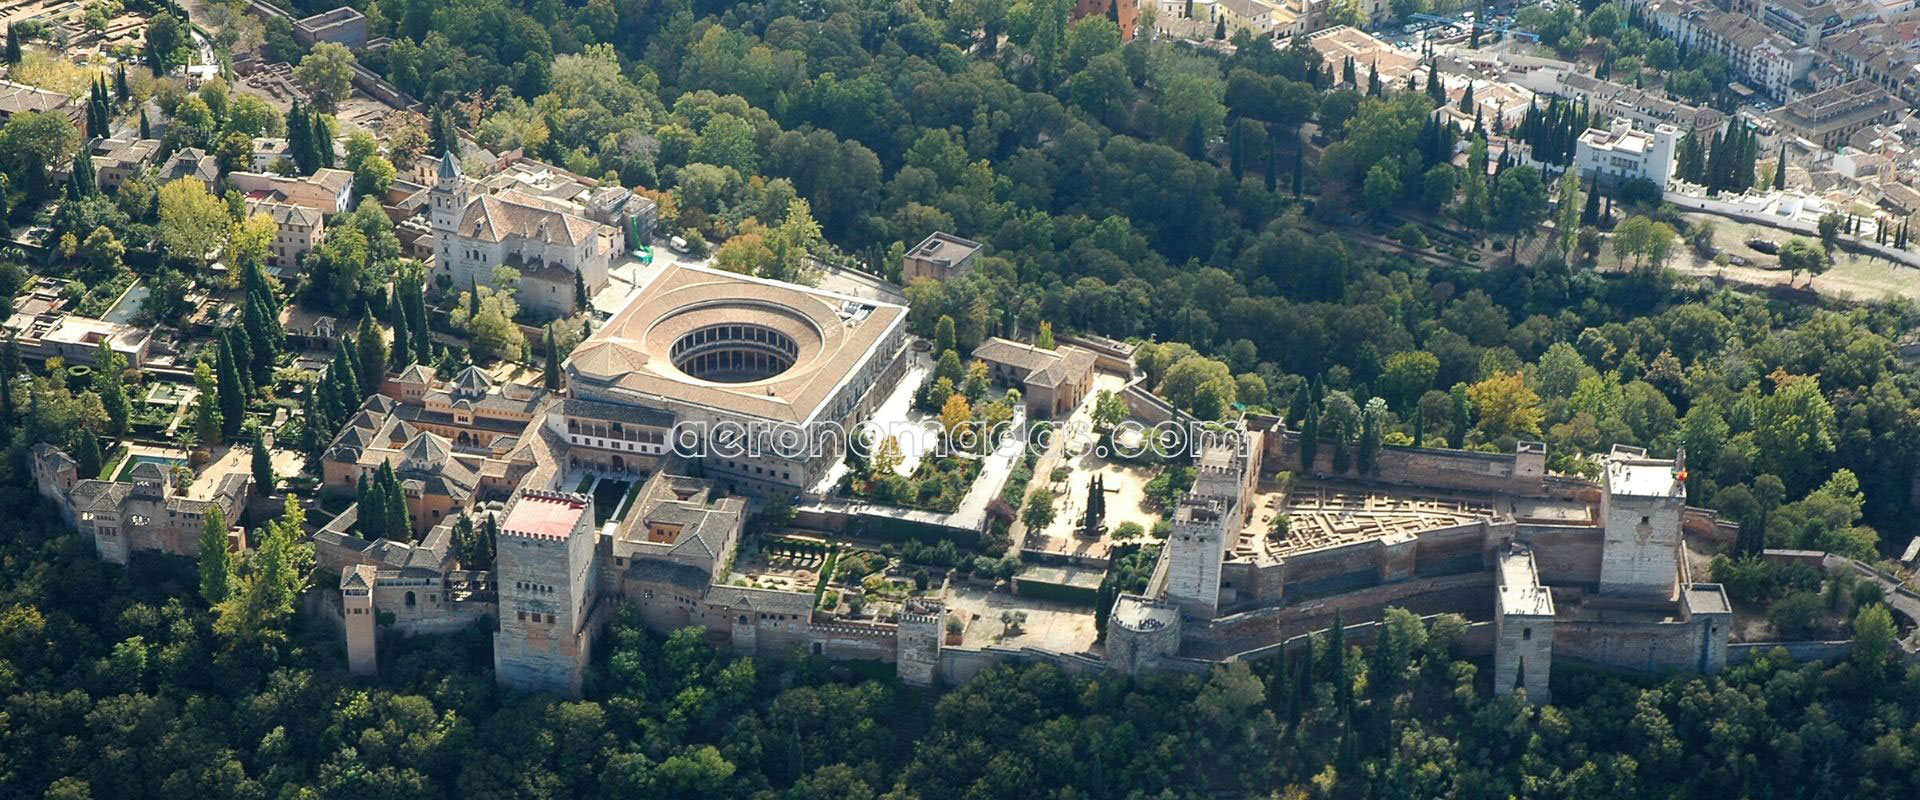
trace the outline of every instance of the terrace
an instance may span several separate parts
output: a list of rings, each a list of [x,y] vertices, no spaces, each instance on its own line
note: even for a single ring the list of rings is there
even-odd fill
[[[1267,559],[1390,537],[1405,537],[1479,521],[1495,514],[1491,498],[1419,490],[1402,492],[1379,487],[1363,487],[1298,480],[1285,491],[1265,488],[1254,496],[1255,509],[1233,552],[1242,558]],[[1273,533],[1273,519],[1282,512],[1289,518],[1284,535]]]

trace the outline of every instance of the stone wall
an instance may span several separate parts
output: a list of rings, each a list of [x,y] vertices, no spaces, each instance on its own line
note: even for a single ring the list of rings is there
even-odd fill
[[[1491,620],[1494,577],[1490,570],[1471,574],[1417,579],[1295,604],[1279,608],[1262,608],[1217,619],[1207,625],[1188,628],[1180,655],[1196,658],[1220,660],[1280,643],[1291,637],[1328,627],[1336,610],[1347,624],[1379,618],[1387,606],[1401,607],[1422,615],[1448,612],[1459,613],[1471,620]]]
[[[1799,641],[1787,642],[1736,643],[1728,646],[1727,662],[1730,666],[1743,663],[1770,652],[1777,648],[1785,651],[1790,659],[1797,661],[1837,662],[1850,656],[1852,652],[1852,641]]]
[[[1592,664],[1650,673],[1697,671],[1703,657],[1705,626],[1693,622],[1619,621],[1577,619],[1556,624],[1554,649],[1556,657],[1575,659]]]
[[[1419,486],[1430,489],[1497,492],[1532,495],[1543,492],[1544,452],[1499,453],[1386,446],[1378,453],[1379,473],[1367,478],[1380,482]],[[1270,471],[1288,470],[1298,475],[1339,475],[1332,465],[1333,447],[1331,441],[1322,441],[1311,469],[1303,468],[1299,447],[1299,433],[1276,428],[1265,437],[1264,468]]]
[[[1595,586],[1599,582],[1602,547],[1602,531],[1595,525],[1561,525],[1517,524],[1514,529],[1513,540],[1529,545],[1533,551],[1541,582],[1551,586]]]

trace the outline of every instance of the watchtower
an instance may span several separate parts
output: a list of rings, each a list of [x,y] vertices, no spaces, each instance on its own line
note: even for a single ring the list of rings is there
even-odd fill
[[[1642,448],[1616,445],[1605,461],[1600,511],[1603,528],[1602,557],[1599,591],[1603,594],[1670,599],[1677,583],[1682,511],[1686,501],[1684,454],[1675,460],[1650,459]]]
[[[356,676],[371,676],[377,673],[377,639],[376,614],[373,602],[373,591],[377,577],[376,569],[362,563],[342,572],[340,586],[349,671]]]
[[[905,684],[925,687],[933,685],[937,679],[943,633],[944,605],[935,601],[918,600],[909,602],[898,618],[896,641],[896,664],[898,675]]]
[[[495,639],[496,676],[500,685],[527,691],[544,691],[577,698],[590,647],[592,606],[597,593],[592,497],[575,493],[523,490],[513,497],[504,511],[496,557],[496,583],[501,621]]]
[[[1532,552],[1524,544],[1508,544],[1499,555],[1495,618],[1494,694],[1505,695],[1520,689],[1531,703],[1550,702],[1549,680],[1553,654],[1555,610],[1550,590],[1540,584]]]

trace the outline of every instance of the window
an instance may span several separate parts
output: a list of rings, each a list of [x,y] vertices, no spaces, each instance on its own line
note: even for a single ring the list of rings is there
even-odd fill
[[[1530,640],[1532,631],[1531,632],[1531,628],[1523,628],[1523,641]]]
[[[1642,525],[1650,524],[1650,516],[1646,515],[1643,515],[1640,521]]]

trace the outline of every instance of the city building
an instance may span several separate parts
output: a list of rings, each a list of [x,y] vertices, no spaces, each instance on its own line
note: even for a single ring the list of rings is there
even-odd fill
[[[324,240],[326,230],[324,213],[305,206],[264,200],[248,199],[246,203],[249,215],[264,215],[275,223],[276,233],[269,247],[269,265],[284,275],[298,268],[305,256]]]
[[[154,139],[114,139],[94,139],[90,155],[100,189],[116,189],[126,181],[145,172],[155,161],[161,142]]]
[[[1734,74],[1753,88],[1777,101],[1785,101],[1791,94],[1791,86],[1805,77],[1813,65],[1814,53],[1810,48],[1778,32],[1752,16],[1724,11],[1705,0],[1653,0],[1642,5],[1647,23],[1682,48],[1716,53],[1724,57]]]
[[[901,283],[905,284],[922,279],[942,281],[961,276],[971,271],[982,244],[941,232],[935,232],[905,253],[902,259]]]
[[[1904,111],[1903,102],[1871,81],[1856,80],[1838,87],[1804,97],[1775,110],[1768,115],[1777,125],[1781,132],[1801,138],[1823,149],[1836,149],[1845,143],[1854,133],[1874,124],[1891,121]]]
[[[64,521],[90,540],[102,562],[126,565],[134,552],[148,551],[177,556],[196,556],[206,514],[216,506],[230,524],[239,521],[253,488],[251,477],[244,472],[202,477],[189,491],[179,488],[173,471],[156,461],[140,459],[124,470],[125,480],[81,479],[73,458],[48,443],[39,443],[33,447],[31,467],[39,494],[55,503]],[[229,539],[244,542],[244,533],[230,532]]]
[[[972,357],[986,364],[993,379],[1000,384],[1020,387],[1028,415],[1038,418],[1055,418],[1071,413],[1085,398],[1091,389],[1096,356],[1093,352],[1069,345],[1061,345],[1053,350],[992,336],[974,349]]]
[[[11,315],[5,321],[4,328],[13,338],[22,358],[40,361],[56,357],[69,364],[96,365],[102,341],[124,359],[129,368],[138,369],[145,366],[154,348],[154,338],[151,329],[81,316],[68,311],[67,281],[42,277],[36,279],[13,300]]]
[[[293,25],[293,34],[296,41],[308,47],[322,41],[342,44],[355,51],[365,48],[368,43],[368,22],[366,17],[354,8],[344,6],[297,20]]]
[[[1650,131],[1636,128],[1630,120],[1615,118],[1607,129],[1593,128],[1582,133],[1576,143],[1575,164],[1583,177],[1590,179],[1597,175],[1604,181],[1617,182],[1642,179],[1664,188],[1673,175],[1675,166],[1674,153],[1680,132],[1670,124],[1657,124]]]
[[[290,177],[271,173],[236,171],[228,174],[225,179],[248,200],[301,206],[328,215],[352,211],[354,198],[353,187],[353,173],[342,169],[322,168],[308,176]]]
[[[667,266],[567,359],[566,440],[576,449],[602,450],[609,463],[626,467],[658,458],[664,442],[697,450],[708,477],[751,495],[805,493],[840,456],[847,430],[868,415],[904,371],[906,307],[716,270],[676,264]],[[571,418],[575,412],[606,417],[604,427]]]
[[[564,317],[575,311],[579,283],[591,295],[607,285],[612,261],[624,246],[624,235],[617,228],[582,216],[566,204],[510,188],[474,196],[474,184],[463,176],[451,152],[443,157],[430,194],[434,271],[459,287],[493,286],[497,269],[509,266],[521,275],[516,300],[521,306],[547,317]]]
[[[1840,30],[1844,21],[1832,0],[1767,0],[1761,15],[1762,21],[1798,44],[1809,46],[1818,45],[1823,36]]]
[[[4,124],[16,114],[29,112],[48,113],[66,118],[78,128],[84,128],[84,107],[69,95],[0,79],[0,124]]]
[[[215,188],[219,177],[219,161],[212,155],[198,148],[187,147],[176,151],[159,171],[157,177],[159,183],[166,183],[183,178],[190,178],[200,181],[211,191]]]

